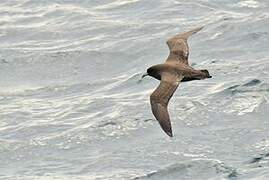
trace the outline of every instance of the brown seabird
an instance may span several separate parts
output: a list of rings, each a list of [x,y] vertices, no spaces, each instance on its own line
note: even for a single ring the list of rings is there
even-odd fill
[[[142,78],[148,75],[153,77],[161,81],[159,85],[153,93],[151,94],[150,99],[151,107],[153,114],[158,121],[161,127],[165,132],[165,133],[171,137],[173,136],[171,124],[170,119],[167,108],[168,103],[173,94],[177,88],[180,82],[187,81],[195,80],[199,80],[211,77],[207,69],[201,70],[196,70],[189,65],[188,60],[189,52],[189,48],[187,42],[188,37],[200,31],[204,27],[199,27],[201,28],[196,28],[190,31],[178,34],[167,40],[167,44],[169,48],[170,53],[165,63],[161,64],[155,65],[147,69],[147,73],[142,76]]]

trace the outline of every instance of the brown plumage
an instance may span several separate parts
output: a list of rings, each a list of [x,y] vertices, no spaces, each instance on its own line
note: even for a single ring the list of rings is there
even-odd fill
[[[165,63],[161,64],[155,65],[147,69],[147,74],[142,77],[149,75],[161,81],[159,85],[154,92],[150,95],[150,101],[153,114],[158,121],[160,125],[167,135],[171,137],[173,136],[171,124],[169,114],[167,108],[170,99],[177,88],[180,82],[184,81],[199,80],[207,78],[211,78],[207,70],[196,70],[189,66],[188,60],[189,52],[189,48],[187,42],[188,37],[202,29],[202,27],[200,27],[187,32],[178,34],[167,40],[167,44],[169,48],[170,53]]]

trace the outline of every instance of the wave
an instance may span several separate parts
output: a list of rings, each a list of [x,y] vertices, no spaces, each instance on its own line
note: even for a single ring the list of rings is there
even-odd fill
[[[191,177],[194,179],[214,179],[225,178],[229,179],[236,178],[240,175],[239,174],[236,169],[232,168],[217,160],[203,159],[195,159],[190,161],[182,163],[177,163],[156,171],[147,174],[142,176],[136,177],[133,179],[184,179],[188,179]]]

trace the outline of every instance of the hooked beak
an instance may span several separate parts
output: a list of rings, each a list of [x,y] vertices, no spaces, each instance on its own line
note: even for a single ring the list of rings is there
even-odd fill
[[[142,75],[141,79],[145,78],[144,77],[148,76],[148,73],[146,73]]]
[[[146,73],[142,75],[138,82],[138,83],[142,82],[143,78],[149,75],[147,74],[149,73]]]

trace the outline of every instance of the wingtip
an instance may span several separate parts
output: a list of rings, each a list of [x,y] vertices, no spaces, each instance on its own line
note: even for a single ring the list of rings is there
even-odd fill
[[[196,28],[200,30],[202,29],[207,25],[202,25]]]
[[[202,26],[195,28],[185,33],[185,35],[187,38],[192,35],[203,29],[205,26]]]

